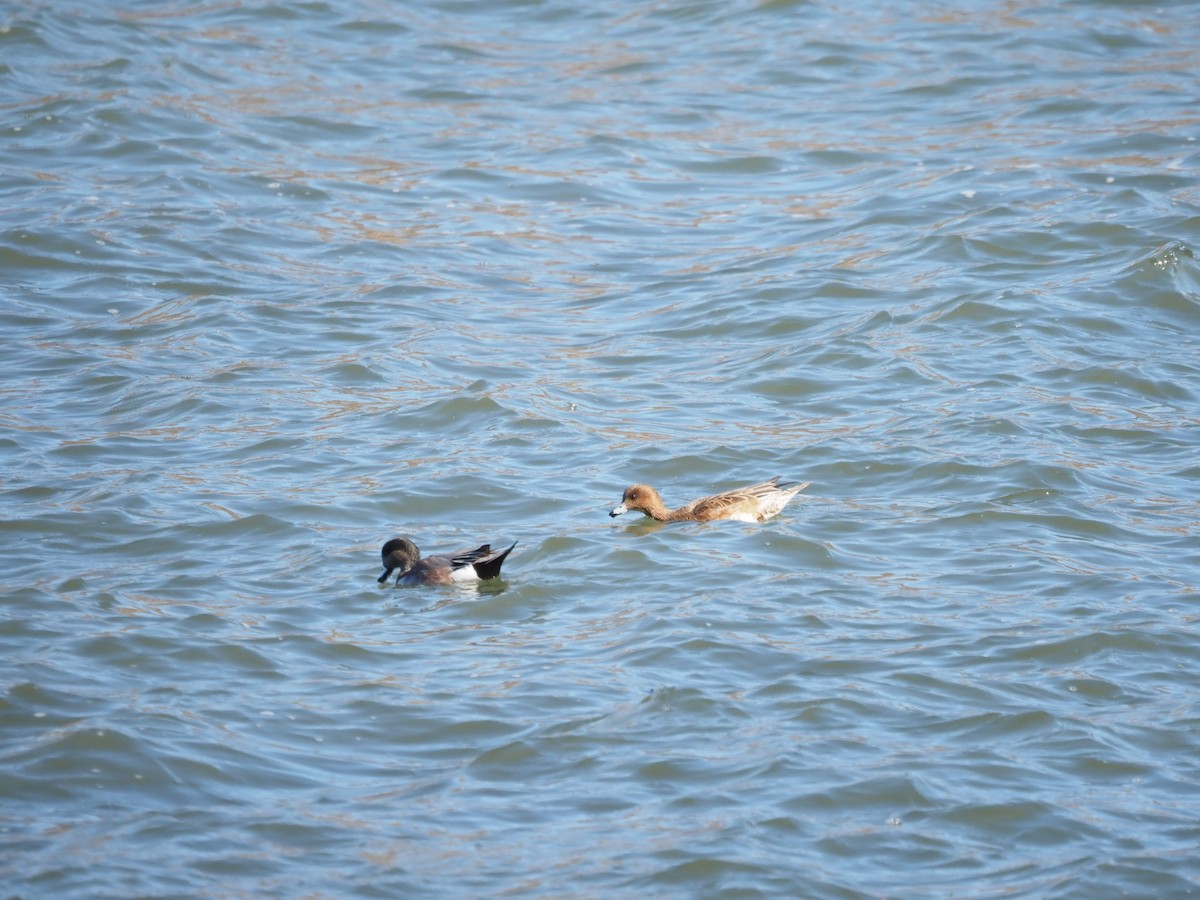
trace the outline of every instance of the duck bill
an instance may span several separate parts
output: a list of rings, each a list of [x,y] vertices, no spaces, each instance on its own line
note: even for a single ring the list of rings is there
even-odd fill
[[[615,517],[623,514],[627,512],[628,510],[624,503],[622,503],[611,510],[610,517]]]

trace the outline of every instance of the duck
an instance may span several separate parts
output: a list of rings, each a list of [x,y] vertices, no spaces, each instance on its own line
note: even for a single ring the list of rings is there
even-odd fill
[[[502,564],[517,542],[502,551],[493,551],[490,544],[484,544],[473,550],[462,550],[449,555],[438,555],[421,558],[417,545],[410,538],[392,538],[382,546],[381,554],[384,571],[377,581],[383,585],[397,568],[396,585],[452,584],[492,579],[500,575]]]
[[[727,520],[746,522],[763,522],[779,513],[795,495],[809,486],[810,482],[797,482],[779,483],[779,476],[766,481],[699,498],[675,509],[670,509],[665,505],[656,489],[646,484],[634,484],[626,488],[620,504],[609,513],[612,518],[631,511],[641,511],[647,516],[661,522],[687,521],[700,522]]]

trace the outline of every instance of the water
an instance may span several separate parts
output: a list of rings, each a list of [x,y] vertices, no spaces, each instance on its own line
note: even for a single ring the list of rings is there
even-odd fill
[[[840,4],[833,2],[359,3],[28,3],[0,6],[0,274],[3,287],[0,866],[6,896],[640,896],[968,897],[1185,896],[1200,890],[1198,414],[1200,303],[1200,119],[1195,108],[1200,26],[1191,3]],[[605,515],[631,481],[651,482],[673,503],[777,474],[813,485],[768,525],[656,525]],[[401,533],[431,552],[519,540],[501,579],[472,590],[378,587],[378,546]]]

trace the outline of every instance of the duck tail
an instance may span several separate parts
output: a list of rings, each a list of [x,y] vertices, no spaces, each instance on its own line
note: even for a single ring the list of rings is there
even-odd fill
[[[499,553],[484,560],[474,563],[474,568],[478,576],[482,580],[486,580],[499,576],[503,562],[515,546],[517,542],[515,541],[510,547]]]
[[[797,482],[793,481],[778,484],[777,487],[782,490],[786,490],[790,491],[794,494],[799,492],[810,486],[811,482]]]

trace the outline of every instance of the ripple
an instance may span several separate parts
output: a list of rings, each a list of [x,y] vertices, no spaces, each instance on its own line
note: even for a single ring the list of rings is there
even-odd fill
[[[0,30],[10,100],[0,123],[0,239],[10,351],[3,383],[4,730],[13,893],[85,894],[101,881],[135,894],[208,894],[236,878],[240,890],[410,894],[599,893],[1040,895],[1074,887],[1148,895],[1179,893],[1195,880],[1196,830],[1182,811],[1193,791],[1196,595],[1196,301],[1192,19],[1115,4],[917,16],[781,2],[613,8],[447,2],[372,8],[215,6],[155,13],[24,11]],[[667,526],[606,516],[627,483],[648,480],[679,500],[779,473],[814,485],[771,523]],[[458,590],[377,586],[379,544],[408,532],[429,552],[519,539],[503,579]]]

